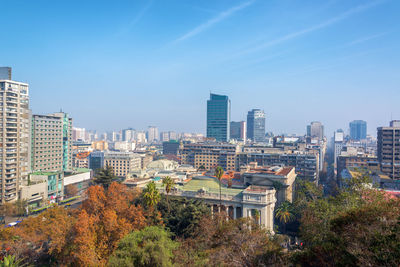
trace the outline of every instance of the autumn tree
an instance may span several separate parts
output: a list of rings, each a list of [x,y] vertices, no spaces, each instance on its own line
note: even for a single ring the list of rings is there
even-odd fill
[[[79,191],[76,185],[72,184],[70,184],[65,187],[66,195],[69,197],[77,196],[79,192]]]
[[[82,205],[82,209],[78,217],[82,223],[77,223],[75,226],[76,237],[74,241],[75,250],[74,255],[76,259],[76,263],[80,265],[105,265],[109,256],[115,249],[119,241],[127,234],[131,231],[144,228],[146,224],[143,209],[139,206],[134,205],[134,200],[139,194],[135,191],[129,190],[125,185],[114,182],[109,186],[107,191],[100,185],[90,187],[87,192],[88,197]]]

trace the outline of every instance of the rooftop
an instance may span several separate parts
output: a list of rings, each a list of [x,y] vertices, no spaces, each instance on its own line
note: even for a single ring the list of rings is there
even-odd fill
[[[200,190],[205,190],[206,192],[219,194],[219,182],[215,177],[203,176],[199,176],[193,178],[184,185],[183,186],[179,185],[176,185],[176,189],[177,188],[184,191],[188,191],[197,192]],[[223,183],[221,186],[221,193],[225,195],[229,195],[234,196],[238,195],[244,190],[242,189],[227,188]]]

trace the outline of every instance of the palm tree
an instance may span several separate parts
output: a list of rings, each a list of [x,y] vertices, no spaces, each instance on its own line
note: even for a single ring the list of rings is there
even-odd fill
[[[222,198],[221,183],[222,177],[224,173],[224,171],[222,167],[218,166],[215,171],[215,175],[216,177],[219,181],[220,201],[220,211],[222,208]]]
[[[156,187],[156,185],[154,181],[153,181],[149,183],[143,191],[143,199],[146,206],[150,207],[150,209],[155,209],[153,208],[157,205],[161,198],[160,194]]]
[[[282,232],[285,232],[286,228],[286,224],[290,222],[294,221],[295,218],[293,206],[289,201],[285,201],[279,206],[277,208],[275,212],[275,216],[284,226],[284,231]]]
[[[104,169],[99,170],[95,178],[94,179],[94,183],[103,186],[107,190],[110,184],[119,179],[114,174],[113,168],[107,164],[106,168]]]
[[[175,183],[173,179],[170,178],[172,177],[166,176],[167,177],[163,178],[162,183],[165,187],[167,202],[168,208],[168,212],[170,211],[170,207],[169,202],[168,195],[173,187],[174,187]]]

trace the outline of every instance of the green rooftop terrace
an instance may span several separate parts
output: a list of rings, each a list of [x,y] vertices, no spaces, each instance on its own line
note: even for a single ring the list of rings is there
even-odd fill
[[[206,192],[211,193],[219,194],[219,182],[216,178],[212,177],[194,177],[193,179],[188,182],[184,185],[176,185],[175,187],[180,190],[186,191],[197,192],[201,189],[204,189]],[[234,196],[241,194],[243,191],[243,189],[228,188],[224,185],[222,183],[221,188],[221,192],[223,195],[227,195]],[[159,187],[161,188],[162,186],[160,183]]]

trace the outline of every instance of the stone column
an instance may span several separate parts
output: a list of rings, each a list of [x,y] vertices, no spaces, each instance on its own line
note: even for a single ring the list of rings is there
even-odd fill
[[[233,219],[237,219],[237,207],[235,206],[233,206]]]

